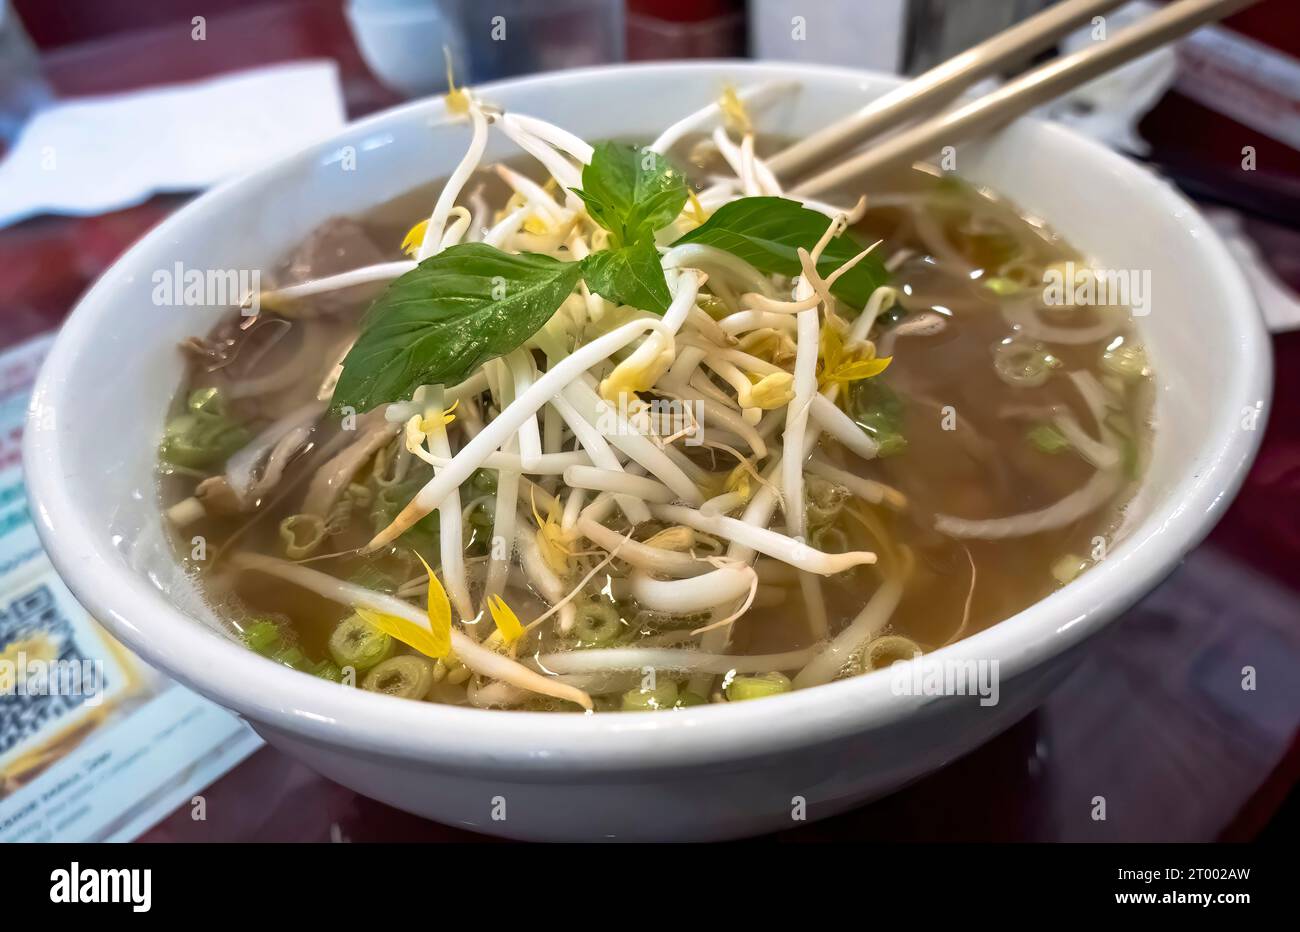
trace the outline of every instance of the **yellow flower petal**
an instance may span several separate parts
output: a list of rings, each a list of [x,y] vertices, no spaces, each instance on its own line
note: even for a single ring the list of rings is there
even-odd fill
[[[422,243],[427,230],[429,221],[426,219],[418,223],[407,232],[402,242],[401,247],[402,251],[409,256],[414,256],[418,251]]]
[[[564,543],[562,529],[548,524],[544,526],[536,532],[536,540],[540,554],[551,570],[561,577],[567,576],[569,572],[569,564],[566,547]]]
[[[688,218],[698,226],[701,226],[708,221],[709,215],[694,192],[688,189],[687,195],[689,207],[686,211]]]
[[[538,510],[535,499],[535,491],[530,488],[530,504],[533,517],[535,522],[538,526],[539,530],[545,526],[546,520],[542,518]]]
[[[442,659],[450,653],[449,636],[446,644],[442,643],[428,630],[405,618],[358,607],[355,612],[367,622],[397,640],[434,659]]]
[[[843,364],[830,374],[830,378],[835,381],[844,382],[858,381],[878,375],[886,369],[892,361],[892,357],[884,357],[856,361]]]
[[[823,328],[821,336],[821,361],[824,371],[832,371],[839,365],[843,352],[843,338],[836,327],[829,324]]]
[[[436,645],[441,648],[442,653],[431,655],[441,657],[450,652],[451,638],[452,611],[448,595],[432,569],[417,551],[416,556],[424,566],[428,574],[427,613]]]
[[[562,507],[559,502],[558,498],[552,497],[548,505],[548,513],[546,518],[541,517],[536,504],[536,490],[533,486],[529,491],[531,508],[534,519],[540,529],[544,529],[548,523],[558,523],[562,515]]]
[[[559,575],[564,576],[569,573],[569,561],[568,535],[561,525],[562,509],[557,499],[552,498],[545,519],[538,511],[535,499],[535,490],[530,489],[530,501],[534,519],[538,526],[534,536],[540,554],[547,565]]]
[[[441,412],[440,415],[436,415],[426,418],[421,419],[419,425],[420,431],[426,436],[432,433],[434,428],[438,425],[439,417],[443,426],[451,424],[455,419],[455,411],[460,403],[458,398],[452,405]]]
[[[511,644],[524,634],[524,629],[517,616],[509,607],[499,595],[494,595],[488,599],[488,607],[493,620],[501,634],[505,644]]]
[[[844,385],[880,374],[887,368],[891,361],[891,357],[877,358],[874,354],[874,346],[868,342],[858,344],[851,350],[846,352],[843,335],[835,325],[829,323],[822,331],[820,341],[819,372],[819,386],[824,387],[830,384]]]

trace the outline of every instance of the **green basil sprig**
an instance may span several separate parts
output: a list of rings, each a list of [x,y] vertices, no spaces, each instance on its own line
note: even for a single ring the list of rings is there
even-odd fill
[[[653,238],[656,231],[674,221],[687,201],[688,191],[685,177],[657,152],[615,142],[603,142],[594,147],[592,160],[583,168],[581,189],[572,189],[584,202],[592,219],[610,233],[611,249],[595,252],[583,260],[584,277],[589,289],[612,303],[629,305],[663,314],[671,300]]]
[[[594,147],[592,159],[582,171],[582,189],[572,189],[583,200],[592,219],[610,232],[614,248],[652,240],[655,231],[671,223],[680,213],[689,195],[685,177],[657,152],[615,142],[603,142]]]
[[[420,384],[458,384],[484,363],[518,348],[546,323],[581,280],[604,299],[663,315],[671,301],[653,234],[678,217],[689,195],[684,176],[656,152],[619,143],[599,143],[575,193],[583,200],[592,219],[610,233],[611,246],[574,263],[534,253],[510,254],[478,242],[453,246],[425,260],[389,285],[362,319],[360,336],[346,357],[334,395],[334,409],[365,410],[386,402],[408,398]],[[704,224],[673,243],[698,242],[732,252],[764,272],[794,276],[800,272],[796,248],[812,249],[826,229],[827,217],[787,199],[754,196],[723,206]],[[861,308],[887,276],[878,259],[871,255],[835,283],[832,290],[852,307]],[[826,275],[862,249],[845,234],[829,243],[818,266]]]
[[[458,384],[488,360],[513,351],[543,326],[576,286],[581,276],[580,265],[532,253],[511,254],[481,243],[455,245],[427,259],[389,285],[365,315],[357,341],[347,355],[334,395],[335,408],[350,406],[359,411],[409,396],[421,384]]]
[[[746,197],[724,205],[711,215],[706,223],[676,240],[673,245],[697,243],[721,249],[747,261],[761,272],[791,276],[801,274],[796,248],[811,250],[827,228],[828,217],[791,200],[777,197]],[[888,275],[880,259],[872,253],[838,279],[831,291],[855,311],[863,309],[876,288],[886,283]],[[865,248],[847,232],[829,241],[817,265],[819,273],[827,276]]]
[[[664,276],[659,253],[652,242],[640,242],[614,249],[594,252],[582,260],[583,277],[591,291],[614,303],[632,306],[662,315],[666,311],[671,299]]]

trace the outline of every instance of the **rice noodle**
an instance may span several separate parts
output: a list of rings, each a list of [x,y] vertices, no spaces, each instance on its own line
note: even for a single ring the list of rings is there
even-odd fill
[[[1026,536],[1067,526],[1100,507],[1114,495],[1121,485],[1121,478],[1113,469],[1097,472],[1080,488],[1044,509],[1001,518],[976,520],[941,514],[935,516],[935,527],[939,532],[955,538],[992,540]]]
[[[1121,459],[1120,454],[1114,447],[1093,438],[1082,428],[1072,415],[1062,412],[1053,415],[1051,422],[1083,458],[1096,467],[1103,470],[1117,468]]]
[[[1104,318],[1091,326],[1063,327],[1047,324],[1042,321],[1035,305],[1005,301],[999,305],[1004,318],[1031,340],[1064,345],[1080,345],[1113,339],[1124,323],[1119,319],[1108,320]]]
[[[825,647],[816,651],[814,656],[793,679],[794,688],[801,689],[826,683],[836,677],[863,643],[880,632],[888,622],[901,598],[903,586],[896,580],[888,579],[879,587],[853,621]]]

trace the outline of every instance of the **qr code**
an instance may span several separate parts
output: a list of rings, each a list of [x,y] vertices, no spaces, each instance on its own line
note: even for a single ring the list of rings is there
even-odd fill
[[[20,595],[0,610],[0,656],[16,664],[18,649],[31,647],[42,661],[75,662],[82,670],[88,667],[86,655],[78,648],[72,623],[63,612],[49,587],[41,584]],[[88,698],[81,690],[71,695],[55,688],[35,695],[32,690],[15,689],[0,697],[0,756],[22,742],[51,727],[61,718],[81,706]]]

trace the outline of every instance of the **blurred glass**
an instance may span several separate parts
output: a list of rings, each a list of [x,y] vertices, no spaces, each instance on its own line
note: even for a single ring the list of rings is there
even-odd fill
[[[915,75],[923,72],[1021,20],[1051,6],[1054,0],[916,0],[908,0],[903,58],[905,73]]]
[[[457,22],[457,10],[447,8],[458,6],[434,0],[348,0],[345,12],[356,43],[370,71],[388,88],[405,97],[417,97],[447,89],[443,49],[449,53],[458,74],[465,75],[463,44]]]
[[[466,56],[473,81],[481,82],[509,76],[622,61],[625,57],[624,0],[494,0],[490,4],[479,0],[445,0],[443,5],[450,13],[454,10],[465,44]]]
[[[410,98],[446,89],[443,48],[449,49],[461,81],[478,83],[508,76],[621,61],[625,57],[624,0],[494,0],[490,5],[479,0],[347,0],[346,13],[357,43],[370,70],[391,89]]]
[[[50,100],[52,95],[41,74],[38,56],[15,11],[10,7],[9,0],[0,0],[0,145],[0,149],[8,148],[16,138],[21,127],[32,112]]]

